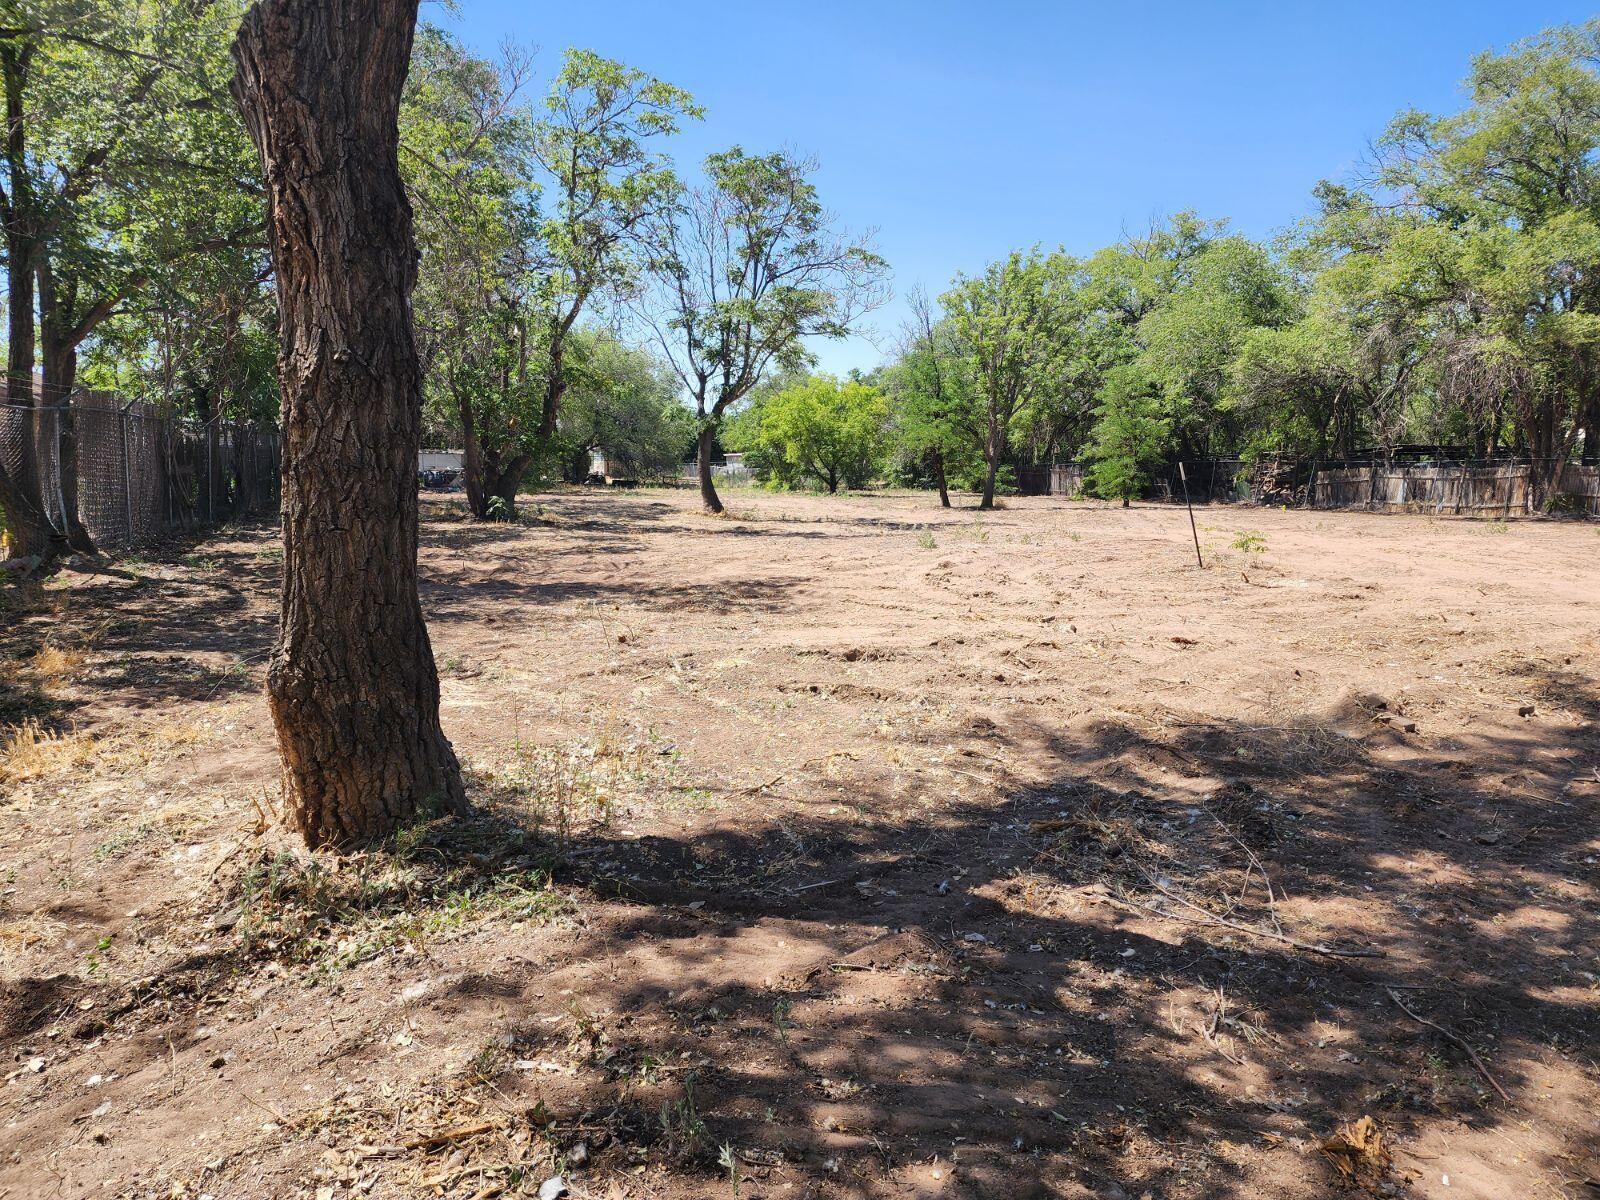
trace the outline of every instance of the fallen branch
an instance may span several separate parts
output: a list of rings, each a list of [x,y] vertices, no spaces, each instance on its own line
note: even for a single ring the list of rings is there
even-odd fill
[[[1385,985],[1385,990],[1389,997],[1404,1013],[1415,1021],[1438,1032],[1465,1052],[1471,1062],[1477,1070],[1503,1100],[1509,1103],[1512,1099],[1489,1070],[1480,1057],[1466,1041],[1457,1034],[1441,1025],[1420,1015],[1406,1005],[1393,988]]]
[[[460,1126],[410,1141],[404,1144],[404,1150],[427,1149],[453,1142],[460,1141],[498,1130],[501,1126],[500,1120],[488,1120],[468,1125]]]

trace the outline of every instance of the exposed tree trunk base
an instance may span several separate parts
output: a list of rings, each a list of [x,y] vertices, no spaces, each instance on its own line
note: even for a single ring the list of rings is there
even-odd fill
[[[412,219],[397,167],[397,113],[413,41],[418,0],[261,0],[245,15],[235,46],[234,92],[264,165],[280,311],[280,386],[282,394],[284,574],[278,639],[269,665],[267,691],[283,764],[284,817],[312,848],[372,843],[422,816],[466,809],[458,760],[439,724],[439,683],[417,593],[418,504],[416,474],[421,424],[421,382],[408,299],[416,278]]]
[[[720,514],[725,510],[714,484],[712,457],[715,433],[713,427],[707,426],[700,430],[697,436],[697,465],[699,486],[705,510],[712,514]]]
[[[933,466],[941,507],[947,509],[951,507],[943,453],[936,450],[933,455]]]

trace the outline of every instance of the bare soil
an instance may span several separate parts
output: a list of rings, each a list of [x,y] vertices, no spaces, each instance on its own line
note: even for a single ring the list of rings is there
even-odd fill
[[[445,726],[472,774],[473,820],[423,822],[382,851],[311,860],[271,825],[277,765],[261,692],[279,565],[271,529],[235,531],[100,575],[70,573],[0,612],[0,1051],[0,1197],[532,1196],[556,1173],[577,1197],[1428,1197],[1594,1197],[1600,1182],[1600,529],[1212,507],[1197,514],[1208,565],[1198,570],[1182,509],[1013,499],[995,513],[937,509],[925,494],[817,498],[732,491],[726,520],[701,515],[689,491],[572,491],[534,498],[519,525],[473,525],[447,496],[427,500],[422,589],[443,682]]]

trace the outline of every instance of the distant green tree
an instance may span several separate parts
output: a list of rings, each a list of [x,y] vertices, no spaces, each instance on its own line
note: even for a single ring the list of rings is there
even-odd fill
[[[1093,491],[1102,498],[1122,500],[1124,507],[1149,484],[1149,471],[1160,462],[1169,444],[1170,421],[1162,415],[1162,403],[1156,386],[1136,365],[1126,364],[1111,370],[1101,391],[1090,447],[1089,483]]]
[[[696,411],[698,480],[705,509],[713,513],[724,510],[713,482],[712,455],[723,420],[771,373],[800,369],[810,361],[806,337],[844,338],[857,319],[884,299],[885,262],[865,243],[835,229],[811,179],[816,164],[783,152],[754,156],[735,146],[705,159],[703,185],[684,191],[678,203],[652,223],[651,284],[636,301],[636,312],[671,362]]]
[[[853,379],[841,382],[827,375],[816,375],[763,399],[746,420],[729,426],[732,446],[754,452],[772,479],[790,487],[812,478],[834,494],[840,485],[857,488],[871,481],[881,469],[887,441],[888,404],[881,390]]]
[[[970,364],[977,402],[957,415],[958,426],[980,448],[985,465],[980,508],[993,508],[996,477],[1007,456],[1013,421],[1057,388],[1069,356],[1068,343],[1074,328],[1069,307],[1071,261],[1060,255],[1045,255],[1037,250],[1013,253],[974,277],[959,276],[941,300],[952,333]]]
[[[578,483],[588,476],[591,451],[604,454],[608,473],[614,479],[645,480],[677,475],[682,461],[683,447],[693,439],[694,420],[678,397],[678,382],[668,366],[645,350],[625,345],[610,334],[573,330],[570,367],[572,374],[558,418],[557,440],[567,479]]]
[[[914,316],[900,358],[884,371],[884,384],[890,403],[891,445],[901,480],[931,483],[937,489],[942,507],[950,508],[949,481],[953,474],[975,474],[971,469],[977,450],[962,430],[977,424],[972,415],[974,400],[970,362],[962,353],[949,321],[935,321],[927,297],[919,289],[909,297]]]

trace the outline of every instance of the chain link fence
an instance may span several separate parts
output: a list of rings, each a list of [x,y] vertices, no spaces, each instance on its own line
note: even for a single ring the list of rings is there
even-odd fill
[[[28,495],[39,498],[51,525],[65,535],[74,502],[78,519],[100,548],[129,547],[157,539],[169,533],[246,517],[274,515],[278,509],[280,446],[277,432],[243,423],[217,420],[205,423],[177,419],[146,403],[126,400],[112,393],[76,389],[65,402],[46,396],[33,405],[0,403],[0,464]]]

